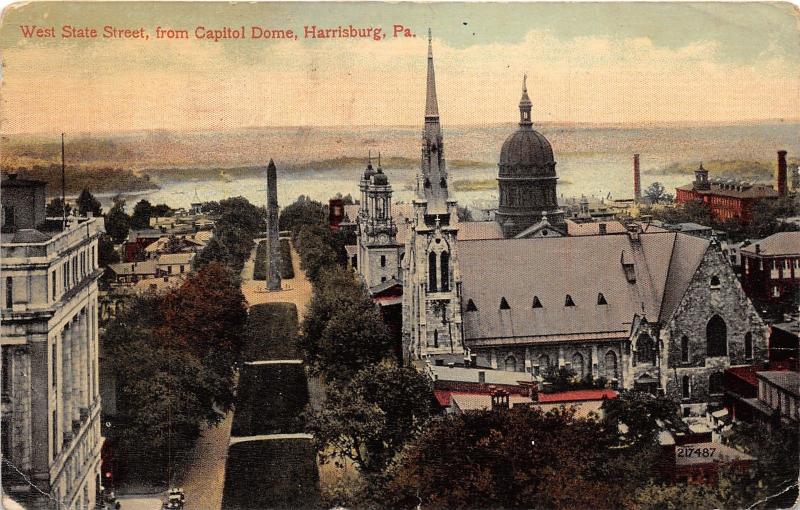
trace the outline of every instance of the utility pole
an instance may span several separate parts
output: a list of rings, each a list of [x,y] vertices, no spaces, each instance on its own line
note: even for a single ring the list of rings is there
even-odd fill
[[[67,221],[67,206],[65,198],[65,157],[64,132],[61,135],[61,192],[62,198],[62,229],[66,231]]]

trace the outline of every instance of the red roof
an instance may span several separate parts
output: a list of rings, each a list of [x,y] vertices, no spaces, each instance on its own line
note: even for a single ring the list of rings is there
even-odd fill
[[[736,367],[732,367],[727,370],[727,372],[736,377],[742,380],[748,384],[752,386],[757,386],[757,380],[756,376],[757,366],[738,366]]]
[[[578,401],[590,401],[601,400],[604,398],[613,399],[619,395],[616,391],[609,389],[587,389],[583,390],[577,390],[554,393],[538,393],[538,402],[543,403],[567,402]]]

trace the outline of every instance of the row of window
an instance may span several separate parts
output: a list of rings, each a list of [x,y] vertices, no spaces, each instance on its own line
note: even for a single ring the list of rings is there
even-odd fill
[[[768,404],[771,408],[779,411],[781,415],[796,419],[800,419],[800,407],[795,397],[791,396],[788,392],[779,390],[777,387],[767,384],[764,380],[759,379],[759,399]]]
[[[705,357],[719,357],[728,355],[727,328],[725,321],[718,315],[714,315],[706,325],[706,348]],[[656,361],[657,349],[655,342],[648,334],[642,333],[637,340],[636,357],[637,363],[654,365]],[[690,341],[685,335],[680,339],[681,362],[686,363],[691,362],[690,349]],[[744,339],[744,357],[749,360],[753,358],[753,338],[751,332],[746,332]]]
[[[609,379],[614,379],[618,378],[618,371],[617,354],[612,350],[608,350],[604,356],[601,371],[602,375]],[[582,379],[590,374],[590,370],[585,362],[585,358],[580,352],[576,352],[571,356],[571,361],[566,363],[566,366],[574,371],[577,377]],[[552,366],[550,357],[546,354],[542,354],[538,358],[534,360],[531,372],[535,375],[541,375],[545,372]],[[514,355],[510,355],[505,358],[502,368],[506,371],[517,371],[517,360]]]
[[[499,308],[501,310],[507,310],[512,309],[505,297],[501,297]],[[466,307],[466,311],[477,311],[478,309],[473,300],[469,298]],[[576,305],[571,295],[567,294],[565,298],[564,306],[571,307]],[[602,293],[598,293],[596,305],[607,305],[608,303],[606,299]],[[544,308],[538,296],[534,296],[532,303],[532,308]]]

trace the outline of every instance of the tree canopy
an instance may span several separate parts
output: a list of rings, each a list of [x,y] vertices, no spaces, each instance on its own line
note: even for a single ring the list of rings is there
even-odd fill
[[[84,189],[81,192],[76,202],[77,203],[78,213],[82,216],[86,216],[90,212],[95,216],[100,216],[102,213],[102,208],[100,203],[88,190]]]

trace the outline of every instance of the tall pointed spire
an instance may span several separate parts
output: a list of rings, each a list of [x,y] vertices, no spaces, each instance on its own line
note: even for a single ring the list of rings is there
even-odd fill
[[[532,104],[528,95],[527,88],[527,74],[525,74],[523,78],[523,90],[521,99],[519,104],[520,114],[520,126],[532,126],[531,115]]]
[[[427,79],[426,106],[425,115],[426,119],[438,119],[439,115],[435,79],[432,48],[432,37],[430,27],[428,33],[428,56]]]

